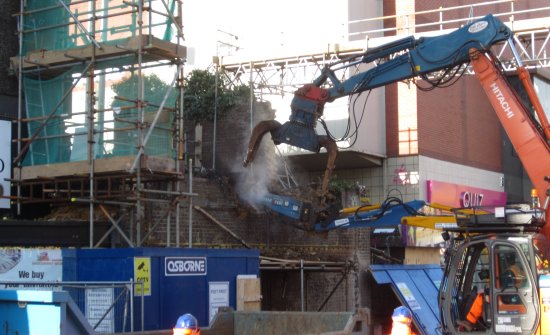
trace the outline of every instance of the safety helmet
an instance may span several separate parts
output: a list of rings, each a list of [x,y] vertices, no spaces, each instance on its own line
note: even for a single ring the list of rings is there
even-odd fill
[[[173,333],[178,335],[183,334],[187,335],[188,334],[195,334],[199,331],[198,323],[197,319],[191,314],[187,313],[179,317],[173,330]]]
[[[410,324],[412,320],[412,314],[411,312],[408,308],[403,306],[398,306],[400,307],[395,308],[392,315],[392,320],[397,322]]]

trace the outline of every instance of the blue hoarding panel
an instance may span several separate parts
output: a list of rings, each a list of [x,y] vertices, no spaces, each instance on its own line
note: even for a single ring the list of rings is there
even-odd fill
[[[420,332],[425,335],[440,335],[441,331],[439,328],[439,313],[437,296],[443,273],[440,266],[431,264],[425,265],[370,265],[369,270],[378,284],[391,284],[394,291],[402,304],[408,307],[413,314],[415,324]]]
[[[259,276],[259,251],[244,249],[194,249],[172,248],[123,248],[119,249],[71,249],[63,251],[63,281],[128,281],[134,278],[134,266],[143,266],[146,271],[147,264],[134,264],[135,257],[149,259],[150,282],[149,286],[150,294],[144,296],[144,330],[168,329],[173,327],[178,317],[185,313],[191,313],[196,316],[201,327],[206,327],[209,322],[209,284],[218,282],[227,285],[229,306],[236,308],[236,275],[250,275]],[[140,297],[135,297],[135,324],[141,325],[140,311],[141,307]],[[116,331],[122,331],[122,322],[117,322]]]
[[[89,324],[72,300],[67,292],[60,292],[33,290],[0,290],[0,323],[7,334],[19,334],[62,335],[95,335],[96,333]]]

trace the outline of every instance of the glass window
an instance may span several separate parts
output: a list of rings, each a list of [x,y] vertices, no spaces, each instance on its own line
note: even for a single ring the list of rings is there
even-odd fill
[[[462,331],[480,331],[490,329],[491,322],[490,313],[488,313],[491,282],[488,247],[483,243],[474,243],[464,250],[462,261],[459,264],[457,275],[459,279],[456,295],[456,304],[457,308],[454,315],[457,328]]]
[[[495,269],[496,277],[495,287],[499,289],[497,297],[497,313],[501,315],[514,314],[512,315],[525,314],[527,310],[526,306],[519,293],[519,289],[530,289],[530,283],[527,279],[527,272],[516,249],[510,246],[504,245],[498,245],[495,249]]]
[[[548,243],[547,239],[541,234],[536,234],[533,239],[534,251],[537,273],[540,275],[549,273],[549,266]]]

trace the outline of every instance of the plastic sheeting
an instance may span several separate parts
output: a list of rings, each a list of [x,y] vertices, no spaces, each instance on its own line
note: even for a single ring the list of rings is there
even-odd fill
[[[116,156],[135,155],[150,127],[158,106],[170,85],[162,82],[157,76],[143,75],[143,100],[146,106],[142,116],[136,107],[138,99],[137,59],[134,54],[128,56],[104,60],[94,66],[94,85],[85,78],[76,82],[85,68],[85,63],[54,72],[45,78],[40,70],[23,74],[26,118],[25,127],[29,139],[34,136],[22,164],[29,166],[87,160],[90,149],[93,159]],[[123,0],[101,0],[72,2],[68,0],[26,0],[24,13],[19,17],[24,29],[22,41],[23,57],[29,53],[63,50],[78,54],[78,50],[93,45],[118,45],[121,41],[138,36],[151,36],[170,42],[174,37],[175,26],[171,22],[170,15],[175,15],[176,0],[161,1],[155,0],[146,0],[141,15],[136,7]],[[161,114],[144,149],[146,155],[172,157],[176,154],[173,145],[173,116],[165,109]],[[93,138],[93,148],[88,148],[90,127],[89,115],[90,105],[90,90],[93,90],[94,107]],[[176,94],[172,91],[164,107],[174,108]],[[119,76],[109,77],[101,73],[107,68]],[[137,126],[141,122],[146,124],[140,133]],[[116,91],[113,86],[118,83],[122,90]],[[114,99],[115,95],[122,96],[124,101]],[[112,70],[127,71],[121,75]]]
[[[70,0],[62,0],[63,6],[59,0],[27,0],[23,20],[25,33],[23,49],[24,53],[35,50],[62,50],[91,44],[90,33],[94,32],[94,39],[100,43],[116,44],[118,40],[135,36],[139,33],[138,10],[125,0],[103,0],[70,2]],[[173,37],[175,28],[171,25],[169,15],[161,15],[162,12],[166,13],[166,8],[162,2],[157,0],[145,0],[142,20],[141,33],[150,35],[168,41]],[[165,0],[170,14],[175,14],[175,0]],[[91,19],[94,15],[99,18],[92,28]],[[148,7],[154,9],[149,12]]]

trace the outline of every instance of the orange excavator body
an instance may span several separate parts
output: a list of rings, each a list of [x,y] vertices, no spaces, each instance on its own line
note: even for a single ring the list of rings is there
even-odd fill
[[[544,204],[549,195],[548,182],[550,163],[550,147],[548,143],[550,132],[548,128],[548,122],[534,88],[527,70],[522,67],[518,67],[518,73],[532,104],[537,112],[537,117],[542,128],[542,132],[535,128],[535,122],[531,122],[532,117],[500,70],[496,66],[496,61],[490,53],[482,54],[473,50],[471,57],[471,62],[477,77],[485,92],[522,163],[540,198],[540,202]],[[550,225],[546,224],[542,229],[543,234],[550,239]],[[545,215],[547,222],[550,215],[550,206],[547,206]]]

